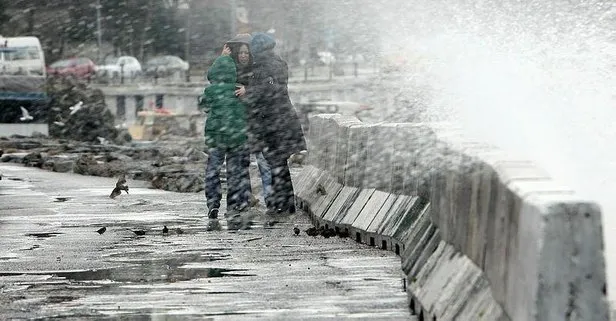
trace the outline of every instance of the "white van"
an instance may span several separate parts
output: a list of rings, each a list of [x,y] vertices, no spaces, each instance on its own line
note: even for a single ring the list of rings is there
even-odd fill
[[[46,75],[44,54],[38,37],[4,37],[0,36],[0,100],[18,100],[33,101],[46,99],[45,88]]]

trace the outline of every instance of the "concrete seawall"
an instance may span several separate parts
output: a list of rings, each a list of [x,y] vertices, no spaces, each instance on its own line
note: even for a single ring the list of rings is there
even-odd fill
[[[312,117],[309,138],[309,163],[296,183],[296,193],[303,208],[307,210],[316,224],[348,232],[356,241],[396,252],[401,256],[403,270],[407,276],[409,305],[424,320],[609,320],[603,247],[601,212],[597,204],[579,197],[572,189],[556,184],[546,172],[529,161],[516,158],[488,145],[465,140],[459,131],[447,123],[363,124],[354,118],[332,114]]]

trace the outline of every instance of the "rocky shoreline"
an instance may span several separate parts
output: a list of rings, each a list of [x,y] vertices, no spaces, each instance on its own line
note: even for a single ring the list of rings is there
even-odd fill
[[[150,182],[152,188],[184,193],[194,193],[204,191],[205,165],[208,156],[203,150],[204,138],[172,136],[166,135],[164,140],[152,141],[131,141],[120,145],[108,143],[100,144],[62,139],[55,139],[44,136],[36,137],[0,137],[0,162],[10,162],[57,172],[71,172],[83,175],[107,177],[117,177],[124,175],[130,179]],[[250,172],[253,179],[253,193],[259,193],[260,188],[259,173],[254,158],[250,165]],[[293,172],[300,170],[304,159],[296,159],[292,157],[289,162]],[[225,183],[224,167],[220,178]]]
[[[5,137],[0,137],[0,162],[20,163],[25,166],[34,167],[57,172],[72,172],[83,175],[114,177],[124,174],[127,178],[138,180],[149,181],[153,188],[185,193],[198,192],[204,190],[204,166],[207,156],[203,151],[203,139],[181,137],[180,138],[154,142],[150,141],[132,141],[122,145],[108,144],[98,144],[62,139],[56,139],[45,137],[18,137],[14,136],[9,138]]]

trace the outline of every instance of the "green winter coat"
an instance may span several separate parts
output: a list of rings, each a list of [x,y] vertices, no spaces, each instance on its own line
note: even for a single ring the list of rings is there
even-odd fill
[[[205,125],[205,138],[207,148],[220,148],[231,149],[239,147],[245,144],[247,139],[246,132],[247,128],[246,111],[246,107],[235,94],[236,86],[236,67],[233,59],[229,56],[220,56],[215,60],[213,64],[209,69],[207,75],[210,84],[204,91],[199,104],[200,108],[205,110],[207,117]]]

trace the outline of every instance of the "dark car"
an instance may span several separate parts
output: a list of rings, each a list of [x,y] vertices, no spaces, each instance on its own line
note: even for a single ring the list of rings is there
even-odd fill
[[[76,57],[57,61],[53,63],[47,67],[47,73],[50,75],[59,75],[64,76],[71,75],[80,78],[87,78],[95,74],[95,65],[93,61],[88,58],[82,57]]]
[[[152,58],[146,62],[144,70],[146,75],[153,77],[155,76],[160,77],[165,77],[178,73],[180,76],[185,75],[189,68],[189,63],[176,56],[165,55]]]

